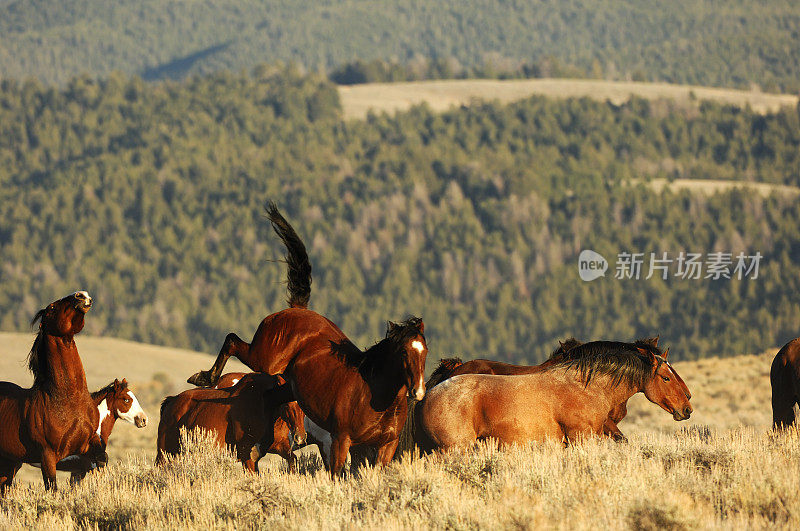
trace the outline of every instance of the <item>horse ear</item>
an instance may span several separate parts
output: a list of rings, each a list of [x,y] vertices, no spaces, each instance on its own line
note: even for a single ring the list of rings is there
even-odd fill
[[[118,379],[115,378],[114,383],[114,387],[118,387],[120,383]]]
[[[668,358],[669,350],[670,350],[669,347],[664,352],[662,356],[665,360]]]
[[[656,359],[655,358],[654,354],[648,349],[646,349],[642,347],[637,347],[637,349],[640,353],[642,355],[646,358],[652,362]]]
[[[395,331],[395,330],[400,326],[395,323],[391,321],[387,321],[387,334],[388,334]]]

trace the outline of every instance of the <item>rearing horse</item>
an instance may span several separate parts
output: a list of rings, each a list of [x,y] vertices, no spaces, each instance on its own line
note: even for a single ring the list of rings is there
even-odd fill
[[[22,463],[41,463],[42,474],[46,489],[56,489],[56,464],[69,455],[86,455],[89,459],[102,464],[105,460],[105,444],[96,432],[99,421],[99,412],[88,391],[84,370],[73,337],[83,329],[85,315],[92,306],[92,299],[86,291],[80,291],[52,303],[37,313],[32,322],[39,322],[39,330],[29,356],[29,367],[34,376],[33,386],[27,390],[9,382],[0,382],[0,488],[0,495],[10,486]]]
[[[377,449],[377,463],[388,464],[397,446],[399,434],[407,415],[407,394],[421,400],[425,393],[424,371],[427,348],[422,320],[414,317],[400,324],[390,323],[385,338],[365,352],[356,347],[334,323],[307,308],[311,282],[311,267],[303,242],[271,202],[266,210],[274,229],[287,248],[289,308],[267,316],[260,324],[250,345],[234,334],[229,334],[212,369],[195,374],[187,381],[195,385],[211,387],[216,383],[228,358],[233,355],[254,371],[275,374],[283,373],[292,384],[295,396],[305,414],[316,424],[331,434],[330,463],[331,472],[334,476],[342,469],[351,446],[365,445]]]

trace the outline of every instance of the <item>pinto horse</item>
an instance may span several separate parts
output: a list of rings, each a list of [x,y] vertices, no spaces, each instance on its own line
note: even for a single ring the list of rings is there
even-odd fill
[[[233,447],[238,458],[249,472],[258,472],[258,461],[267,453],[279,454],[289,462],[290,471],[294,470],[294,448],[305,444],[304,416],[297,402],[293,399],[291,389],[282,377],[255,373],[247,374],[239,373],[225,376],[219,381],[224,385],[218,389],[192,389],[165,399],[162,404],[157,441],[157,465],[164,462],[166,454],[175,455],[181,452],[180,437],[180,428],[192,429],[201,428],[213,432],[219,445]],[[223,386],[234,380],[236,385],[228,387]]]
[[[10,486],[22,463],[40,463],[46,489],[56,489],[56,466],[59,461],[71,455],[83,455],[102,466],[105,461],[105,444],[96,432],[99,421],[99,414],[87,388],[85,373],[73,337],[83,329],[85,315],[92,306],[92,299],[86,291],[79,291],[50,304],[35,315],[32,325],[39,321],[39,330],[28,358],[29,368],[34,376],[33,387],[26,389],[9,382],[0,382],[0,496]]]
[[[585,436],[603,434],[603,427],[612,409],[638,392],[643,392],[648,399],[672,414],[675,420],[686,420],[691,414],[690,395],[674,370],[657,347],[646,341],[631,343],[599,341],[577,346],[563,359],[536,373],[507,376],[479,374],[466,374],[453,377],[432,388],[417,412],[417,439],[424,451],[469,445],[478,439],[495,438],[504,443],[519,443],[554,438],[568,443]]]
[[[142,408],[133,392],[128,389],[128,384],[126,378],[121,381],[115,380],[99,390],[90,394],[97,408],[99,415],[99,424],[96,431],[106,446],[117,419],[127,421],[139,428],[145,427],[148,421],[148,417]],[[83,479],[88,472],[96,468],[96,464],[85,456],[79,455],[71,455],[57,462],[57,470],[71,473],[70,482],[74,484]],[[36,467],[41,467],[40,463],[30,463]]]
[[[800,338],[796,338],[785,345],[776,355],[771,366],[770,377],[772,397],[773,423],[773,428],[778,429],[790,427],[796,423],[794,406],[800,402]]]
[[[559,342],[559,346],[551,355],[549,359],[539,365],[532,366],[516,365],[484,359],[476,359],[461,363],[461,359],[453,358],[441,360],[439,367],[435,369],[426,385],[429,389],[451,377],[463,374],[483,374],[506,375],[533,374],[544,370],[569,358],[569,353],[573,348],[583,343],[573,338],[569,338],[563,342]],[[619,441],[628,440],[618,428],[618,424],[627,415],[627,400],[616,406],[609,412],[609,416],[603,427],[603,433]],[[657,348],[659,336],[641,340]],[[685,393],[689,392],[682,379],[678,375],[679,383],[685,387]],[[667,360],[669,349],[664,352],[663,357]]]
[[[266,317],[259,326],[250,345],[234,334],[229,334],[213,367],[192,376],[188,381],[196,385],[214,386],[228,358],[233,355],[254,371],[286,375],[305,414],[315,424],[330,434],[330,471],[334,476],[340,472],[346,461],[350,447],[363,445],[377,449],[377,463],[386,464],[391,459],[398,444],[398,437],[407,415],[407,394],[422,400],[425,393],[424,371],[427,348],[422,319],[412,317],[400,324],[389,323],[385,338],[364,352],[355,346],[334,323],[306,307],[310,296],[311,268],[303,243],[274,205],[270,204],[266,210],[274,229],[287,248],[289,307]]]

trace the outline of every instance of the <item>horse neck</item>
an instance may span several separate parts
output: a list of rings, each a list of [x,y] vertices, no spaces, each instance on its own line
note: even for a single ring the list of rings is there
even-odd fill
[[[73,336],[67,336],[63,337],[47,335],[41,339],[45,342],[40,348],[46,348],[46,361],[49,367],[47,380],[39,384],[53,391],[70,394],[75,393],[84,393],[88,395],[88,391],[85,374]]]
[[[625,380],[620,381],[616,386],[612,386],[613,378],[608,375],[603,374],[592,376],[591,380],[586,388],[606,398],[612,405],[617,405],[627,401],[635,394],[641,391],[642,387],[638,384],[632,385]],[[580,377],[577,378],[580,382]]]
[[[367,384],[374,389],[381,389],[393,395],[399,393],[406,385],[400,358],[397,354],[397,345],[385,339],[369,349],[365,354],[366,358],[364,370],[360,371]]]

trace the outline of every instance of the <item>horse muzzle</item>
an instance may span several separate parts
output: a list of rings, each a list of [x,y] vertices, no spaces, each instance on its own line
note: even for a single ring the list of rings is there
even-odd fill
[[[73,296],[77,302],[76,301],[75,309],[84,313],[88,312],[88,310],[92,307],[93,301],[90,295],[85,291],[77,291]]]
[[[679,410],[675,409],[673,412],[673,417],[675,421],[680,421],[689,419],[693,410],[692,405],[687,405],[683,410]]]
[[[409,396],[413,398],[418,401],[421,401],[424,397],[426,393],[425,387],[421,386],[414,390],[410,392],[409,391]]]
[[[148,417],[145,415],[136,415],[134,418],[134,423],[137,428],[142,428],[146,426],[148,422]]]

